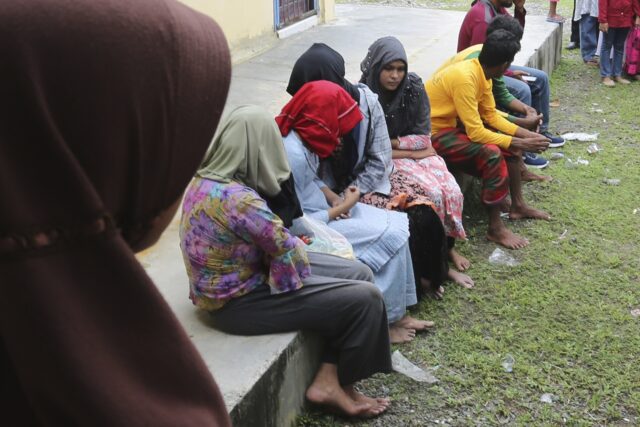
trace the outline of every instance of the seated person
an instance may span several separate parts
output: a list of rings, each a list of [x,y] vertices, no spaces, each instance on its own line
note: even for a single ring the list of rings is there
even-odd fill
[[[365,84],[378,95],[385,115],[388,133],[391,138],[393,163],[395,167],[392,176],[397,175],[404,179],[409,178],[416,183],[416,193],[423,194],[432,201],[432,205],[443,225],[448,239],[448,246],[449,255],[457,269],[464,270],[470,267],[468,260],[457,253],[454,248],[455,239],[465,239],[466,235],[462,223],[463,196],[455,179],[448,170],[445,162],[435,151],[431,145],[430,136],[430,112],[429,100],[420,77],[414,73],[409,73],[407,55],[400,41],[394,37],[384,37],[377,40],[369,47],[367,55],[361,64],[362,75],[360,81]],[[449,268],[448,277],[464,287],[473,287],[473,281],[466,275]],[[363,197],[363,202],[373,204],[379,207],[385,207],[389,202],[388,198],[375,194]],[[426,255],[417,260],[413,250],[414,269],[425,264]]]
[[[509,91],[504,81],[504,75],[499,78],[492,79],[493,93],[496,104],[503,109],[519,115],[519,116],[510,115],[505,115],[509,120],[519,126],[533,131],[537,131],[541,123],[542,115],[537,113],[536,110],[514,97]],[[520,41],[523,33],[522,28],[517,20],[508,15],[498,15],[491,20],[491,22],[487,28],[487,35],[491,34],[494,30],[502,29],[511,32],[515,39]],[[458,53],[445,62],[436,72],[441,70],[452,64],[465,60],[478,58],[483,44],[478,44],[469,47]],[[532,153],[525,152],[524,161],[527,165],[542,168],[548,165],[549,161]],[[531,181],[536,180],[540,181],[551,180],[552,178],[548,176],[537,175],[531,172],[522,163],[521,168],[523,181]]]
[[[524,150],[538,152],[546,150],[549,140],[545,137],[515,125],[497,113],[492,92],[492,78],[500,77],[509,66],[521,46],[511,33],[504,30],[497,30],[488,37],[483,46],[479,58],[456,63],[435,74],[425,85],[431,103],[432,135],[433,148],[445,159],[450,170],[457,170],[482,178],[482,200],[489,212],[488,239],[508,248],[517,249],[528,245],[528,240],[513,233],[506,227],[500,216],[500,205],[510,192],[511,196],[510,218],[514,219],[525,218],[549,219],[549,214],[528,206],[525,202],[522,193],[519,164],[517,160]]]
[[[550,113],[550,92],[548,75],[544,71],[528,67],[511,65],[508,71],[504,76],[505,83],[509,91],[523,103],[532,107],[543,116],[539,131],[543,135],[550,139],[550,148],[564,146],[564,140],[560,137],[552,135],[549,131]],[[487,36],[487,28],[493,18],[499,15],[509,15],[507,9],[515,4],[515,17],[524,29],[526,11],[524,7],[524,0],[476,0],[466,15],[459,31],[457,52],[463,51],[471,46],[484,43]],[[535,78],[534,82],[524,82],[521,77],[527,75]],[[501,107],[507,108],[508,104]]]
[[[308,400],[350,416],[369,417],[383,413],[389,404],[388,399],[374,399],[356,392],[352,384],[377,372],[389,372],[391,368],[389,340],[385,308],[381,293],[373,284],[371,271],[361,263],[323,254],[307,253],[304,242],[292,235],[262,197],[275,198],[282,192],[282,184],[288,181],[291,174],[277,126],[270,115],[258,107],[244,106],[233,110],[222,125],[184,197],[180,233],[180,244],[190,283],[190,297],[195,305],[210,312],[216,328],[231,334],[252,335],[288,332],[303,329],[313,331],[325,339],[326,345],[319,370],[306,393]],[[292,198],[291,204],[296,205],[295,192],[287,192],[285,196]]]
[[[343,88],[329,81],[314,81],[304,85],[284,108],[276,120],[280,128],[299,199],[305,214],[326,224],[347,238],[352,245],[356,258],[367,265],[373,270],[376,286],[381,290],[384,297],[390,328],[391,341],[400,343],[412,340],[416,331],[431,327],[432,323],[413,319],[406,314],[407,307],[417,303],[415,284],[408,242],[409,234],[407,215],[403,213],[379,209],[358,202],[360,193],[356,186],[346,188],[343,199],[333,192],[317,176],[320,158],[326,158],[337,148],[340,138],[351,131],[362,119],[362,115],[356,103]]]
[[[345,79],[345,63],[341,55],[325,44],[316,43],[300,56],[293,67],[287,91],[293,95],[307,82],[325,80],[338,84],[358,103],[363,119],[353,130],[344,136],[338,148],[325,160],[321,161],[319,176],[332,191],[340,193],[350,185],[355,186],[365,195],[361,200],[367,203],[377,200],[376,206],[386,209],[390,200],[406,194],[409,198],[401,208],[398,203],[393,204],[408,215],[410,232],[409,243],[417,287],[416,291],[419,299],[425,292],[439,300],[444,294],[443,284],[448,277],[447,244],[444,228],[441,220],[431,207],[434,203],[423,195],[419,183],[413,177],[393,170],[391,143],[388,136],[384,110],[378,101],[378,96],[363,83],[353,84]],[[424,156],[427,149],[413,152],[414,157]],[[455,278],[459,280],[468,279],[467,275],[460,275]]]
[[[292,70],[287,90],[293,97],[305,83],[320,80],[330,81],[342,87],[358,105],[363,117],[353,130],[344,136],[341,155],[346,164],[344,170],[331,171],[328,163],[321,164],[321,176],[329,187],[340,192],[350,185],[356,186],[363,193],[376,192],[387,195],[391,190],[389,176],[393,169],[390,141],[386,129],[384,113],[376,95],[365,84],[353,84],[345,79],[345,65],[343,57],[335,50],[323,43],[315,43],[297,59]]]

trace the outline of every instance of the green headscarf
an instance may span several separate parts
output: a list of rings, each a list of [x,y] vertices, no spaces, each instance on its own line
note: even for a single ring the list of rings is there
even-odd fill
[[[267,196],[276,196],[281,190],[280,184],[289,178],[291,172],[278,127],[273,117],[265,110],[257,106],[245,105],[232,110],[224,119],[197,172],[200,177],[222,182],[237,181]]]

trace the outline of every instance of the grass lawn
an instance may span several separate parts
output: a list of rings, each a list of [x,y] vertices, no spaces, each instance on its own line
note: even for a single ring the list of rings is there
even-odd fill
[[[552,131],[599,133],[598,145],[603,149],[594,155],[587,154],[588,143],[574,141],[550,152],[563,152],[568,159],[586,158],[590,165],[568,168],[564,160],[555,160],[545,172],[554,177],[553,183],[528,183],[525,188],[527,200],[552,214],[554,220],[509,222],[509,226],[531,240],[529,248],[510,252],[520,263],[517,267],[493,266],[486,261],[496,246],[485,240],[486,221],[477,200],[466,200],[464,211],[469,240],[458,249],[474,263],[470,272],[477,285],[471,291],[449,285],[443,302],[423,301],[417,309],[417,316],[437,321],[435,332],[420,336],[411,344],[399,347],[405,356],[422,367],[433,367],[440,382],[430,387],[397,374],[377,376],[360,384],[368,393],[389,395],[394,402],[387,414],[371,421],[355,422],[308,411],[297,420],[303,426],[537,425],[640,425],[640,319],[630,312],[640,306],[640,82],[608,89],[599,84],[598,70],[583,65],[578,52],[564,50],[562,62],[552,75],[552,98],[560,104],[552,109]],[[459,9],[461,2],[412,1],[422,6]],[[526,2],[529,11],[545,14],[548,2]],[[516,360],[512,373],[506,373],[501,362],[508,353]],[[571,14],[572,2],[561,0],[558,11],[568,18]],[[607,185],[603,179],[621,179],[618,186]],[[551,393],[551,403],[540,402],[542,394]],[[565,24],[565,45],[569,30]],[[388,4],[408,3],[392,0]]]

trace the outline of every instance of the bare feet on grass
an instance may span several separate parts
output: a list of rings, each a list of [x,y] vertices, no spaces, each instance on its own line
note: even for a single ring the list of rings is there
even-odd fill
[[[486,236],[488,240],[510,249],[520,249],[525,247],[530,243],[527,239],[520,236],[514,233],[504,226],[494,229],[489,229]]]
[[[389,330],[390,342],[393,344],[401,344],[410,342],[414,339],[416,334],[416,330],[411,328],[407,328],[395,325],[397,322],[389,326]]]
[[[456,269],[460,271],[464,271],[470,268],[471,264],[469,260],[463,256],[458,253],[455,249],[449,249],[449,259],[454,265]]]
[[[359,403],[369,404],[372,409],[370,411],[377,413],[374,415],[379,415],[386,411],[390,405],[391,401],[386,398],[373,398],[365,395],[359,392],[355,389],[353,385],[343,387],[345,391],[350,398],[356,402]]]
[[[412,317],[406,314],[403,318],[393,324],[405,328],[413,329],[417,331],[423,331],[434,327],[435,323],[432,321],[419,320]]]
[[[383,412],[378,408],[381,406],[377,401],[375,405],[368,401],[356,401],[348,395],[346,391],[339,385],[337,374],[337,366],[333,364],[323,363],[320,368],[313,382],[306,392],[306,398],[313,403],[322,406],[329,411],[350,417],[356,417],[367,418],[374,417]]]
[[[471,277],[465,274],[450,268],[448,274],[448,279],[467,289],[470,289],[474,287],[474,282]]]
[[[509,215],[510,219],[514,220],[527,218],[534,219],[550,220],[551,216],[547,213],[541,210],[537,209],[524,205],[519,207],[514,205],[512,205]]]
[[[440,285],[437,290],[433,290],[431,283],[428,279],[422,278],[420,280],[422,289],[425,294],[432,298],[436,300],[441,300],[444,295],[444,288]]]
[[[521,176],[521,180],[524,181],[530,182],[531,181],[551,181],[554,179],[550,176],[544,175],[538,175],[532,172],[527,169],[526,169],[522,172]]]

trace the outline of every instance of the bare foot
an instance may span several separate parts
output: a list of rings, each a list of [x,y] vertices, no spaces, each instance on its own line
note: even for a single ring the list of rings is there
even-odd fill
[[[511,210],[509,214],[510,219],[514,220],[519,219],[529,218],[536,219],[550,220],[551,218],[549,214],[541,210],[536,209],[528,206],[517,207],[512,205]]]
[[[357,402],[347,395],[347,394],[339,384],[336,376],[335,380],[329,378],[321,373],[327,364],[323,364],[314,381],[306,392],[306,398],[313,403],[324,407],[331,412],[336,412],[351,417],[369,417],[377,415],[372,407],[370,403],[361,402]]]
[[[389,326],[389,330],[390,342],[393,344],[399,344],[411,342],[415,338],[416,330],[414,329],[409,329],[402,327],[398,326],[394,323],[394,324]]]
[[[427,292],[427,295],[436,300],[442,300],[444,295],[445,291],[443,286],[439,286],[437,290],[434,290],[430,288]]]
[[[488,230],[486,238],[490,241],[494,242],[505,247],[509,249],[520,249],[525,247],[530,243],[527,239],[517,235],[509,230],[508,228],[503,227],[498,230]]]
[[[448,277],[449,279],[467,289],[470,289],[474,287],[474,282],[469,276],[465,274],[449,268]]]
[[[376,416],[382,413],[387,410],[390,405],[391,401],[386,398],[375,398],[369,397],[357,391],[353,386],[354,385],[344,386],[343,388],[346,393],[350,398],[356,402],[370,405],[372,414]]]
[[[450,260],[458,270],[463,271],[467,270],[471,265],[470,261],[466,258],[461,255],[456,251],[452,248],[449,252],[449,258]]]
[[[526,169],[526,170],[522,172],[521,176],[521,180],[524,181],[551,181],[554,179],[550,176],[544,175],[538,175]]]
[[[417,331],[423,331],[427,329],[431,328],[436,324],[432,321],[419,320],[406,315],[403,318],[393,324],[395,326],[406,328],[413,329]]]

